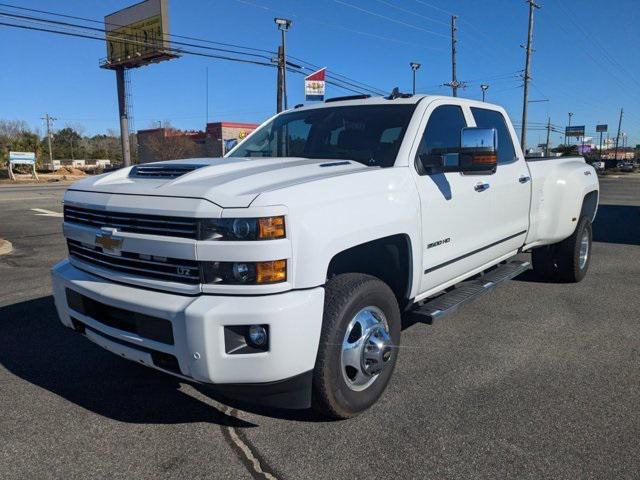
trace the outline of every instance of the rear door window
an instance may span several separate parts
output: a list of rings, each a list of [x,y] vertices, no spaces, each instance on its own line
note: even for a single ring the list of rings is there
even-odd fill
[[[475,107],[471,107],[471,111],[478,128],[496,128],[498,137],[498,164],[502,164],[511,163],[517,160],[514,145],[504,117],[499,111],[492,110]]]

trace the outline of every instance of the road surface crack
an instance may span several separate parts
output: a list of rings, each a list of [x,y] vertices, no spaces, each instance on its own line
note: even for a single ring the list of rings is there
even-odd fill
[[[257,451],[255,447],[251,445],[246,437],[231,423],[226,425],[221,425],[222,432],[227,442],[232,448],[243,464],[255,480],[280,480],[273,472],[273,469],[269,466]],[[236,420],[240,420],[237,414],[237,409],[225,409],[224,413]]]

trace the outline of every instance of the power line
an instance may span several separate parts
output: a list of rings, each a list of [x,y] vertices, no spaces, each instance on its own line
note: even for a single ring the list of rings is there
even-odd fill
[[[385,19],[394,23],[409,27],[426,33],[445,38],[448,38],[448,36],[440,33],[431,31],[404,21],[395,19],[363,8],[343,1],[344,0],[334,0],[335,2],[343,5],[370,15]]]
[[[0,16],[10,17],[25,20],[31,20],[51,24],[81,28],[82,29],[109,34],[110,32],[100,28],[92,27],[49,19],[45,19],[36,17],[0,12]],[[251,53],[247,53],[235,50],[212,47],[177,41],[171,41],[172,44],[192,47],[215,51],[219,51],[261,58],[268,60],[272,57],[266,55]],[[112,35],[119,37],[127,37],[131,39],[135,39],[134,35],[130,34],[114,33]]]
[[[4,22],[0,22],[0,25],[23,29],[39,31],[58,34],[68,36],[103,41],[106,39],[98,37],[80,33],[49,29],[42,27],[35,27],[26,25],[12,24]],[[166,50],[184,54],[190,54],[199,56],[251,64],[274,67],[271,63],[262,62],[219,55],[215,55],[189,51],[182,49],[167,48]],[[151,44],[143,42],[134,42],[130,41],[129,42],[144,46],[156,46]],[[117,37],[111,39],[116,42],[123,42],[127,41]]]
[[[95,31],[107,34],[108,33],[105,29],[76,24],[49,19],[45,19],[0,12],[1,15],[50,23],[65,26],[77,27],[83,29]],[[271,61],[271,57],[269,56],[226,49],[215,47],[211,47],[184,42],[172,40],[173,44],[214,51],[218,51],[259,58]],[[27,8],[4,3],[0,3],[0,6],[4,6],[21,10],[56,16],[64,18],[74,19],[99,24],[103,24],[103,22],[93,19],[43,10]],[[205,39],[175,34],[166,34],[170,37],[188,39],[199,42],[227,46],[249,50],[275,54],[275,52],[268,50],[221,42],[217,42]],[[386,91],[370,86],[341,74],[337,74],[330,72],[334,75],[342,77],[346,80],[335,78],[337,82],[345,83],[358,88],[362,88],[358,84],[364,85],[369,93],[376,95],[386,94]],[[122,27],[121,25],[105,22],[104,24],[109,26]],[[124,35],[118,32],[117,36],[132,37],[132,35]],[[329,74],[330,79],[333,75]]]
[[[289,14],[289,16],[305,20],[329,28],[341,30],[359,35],[382,40],[389,42],[405,45],[412,46],[416,48],[425,49],[435,51],[443,51],[445,49],[433,47],[426,45],[409,42],[395,38],[358,30],[333,23],[325,22],[309,16],[308,15],[302,16],[298,14]],[[253,7],[273,12],[279,12],[278,10],[268,7],[246,0],[235,0],[236,2]]]
[[[125,26],[84,17],[65,14],[55,12],[30,8],[4,3],[0,3],[1,6],[32,12],[52,15],[65,18],[84,21],[103,25],[107,25],[121,28]],[[235,44],[220,42],[188,36],[166,33],[167,36],[206,43],[220,45],[235,48],[240,48],[248,50],[257,51],[270,54],[274,54],[275,52],[269,50],[243,46]]]
[[[179,48],[168,47],[164,49],[179,54],[184,54],[229,61],[271,67],[276,67],[270,62],[266,62],[221,55],[208,54]],[[50,28],[38,27],[0,22],[0,25],[11,27],[57,34],[100,41],[104,41],[106,39],[89,34],[80,33],[76,30],[71,32],[70,31],[56,30]],[[347,86],[348,82],[338,79],[328,79],[326,83],[350,92],[359,94],[365,91],[376,95],[380,95],[380,91],[374,91],[356,86],[353,88]],[[120,37],[112,37],[108,33],[103,31],[109,40],[122,43],[126,42],[133,43],[138,45],[155,47],[155,45],[141,41],[130,40],[126,40]],[[306,73],[288,64],[287,71],[305,75]],[[27,20],[25,18],[24,22],[35,23],[52,23],[45,19]],[[77,27],[85,29],[84,26],[78,25]],[[202,48],[197,46],[195,48]]]
[[[398,10],[418,17],[438,24],[443,25],[448,27],[449,25],[447,22],[438,20],[421,14],[416,12],[409,9],[403,8],[391,3],[384,0],[375,0],[378,2]]]
[[[610,69],[608,65],[601,63],[598,57],[594,56],[590,50],[590,48],[586,48],[582,50],[598,67],[604,70],[609,71],[610,77],[617,82],[620,87],[626,90],[628,95],[634,95],[636,88],[629,88],[627,84],[622,80],[624,79],[619,78],[616,71]],[[566,34],[569,39],[571,36],[568,31],[562,23],[562,22],[556,20],[554,16],[549,14],[545,17],[550,19]]]
[[[455,13],[445,10],[432,4],[426,2],[422,0],[415,0],[416,2],[434,9],[446,14],[450,16],[455,15],[457,15]]]
[[[589,34],[579,23],[574,20],[573,16],[564,6],[562,2],[559,0],[557,2],[561,9],[565,12],[566,16],[571,22],[582,34],[587,40],[595,44],[603,52],[605,57],[610,61],[615,68],[619,68],[621,70],[625,70],[629,78],[640,87],[640,83],[625,69],[625,67],[616,60],[602,45],[598,40],[598,39]]]

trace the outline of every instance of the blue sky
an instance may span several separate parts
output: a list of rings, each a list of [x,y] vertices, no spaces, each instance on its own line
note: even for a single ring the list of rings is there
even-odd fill
[[[411,88],[410,60],[422,63],[417,82],[419,92],[449,94],[449,89],[439,86],[450,79],[449,13],[458,14],[458,79],[470,82],[460,96],[481,98],[480,83],[489,83],[488,100],[505,106],[515,123],[521,122],[522,84],[517,72],[523,69],[527,21],[527,5],[520,0],[169,0],[171,33],[273,50],[280,41],[273,20],[274,15],[288,16],[294,22],[288,36],[288,53],[387,91],[396,86],[408,92]],[[542,8],[536,11],[531,100],[550,100],[529,105],[529,121],[537,127],[550,116],[554,124],[565,126],[569,110],[574,113],[572,125],[586,124],[587,134],[595,132],[595,123],[608,123],[610,135],[615,135],[619,108],[624,106],[623,131],[628,134],[629,144],[640,143],[640,7],[639,0],[539,0]],[[103,42],[62,37],[0,26],[0,119],[23,119],[33,126],[43,128],[40,118],[46,111],[58,118],[55,126],[84,125],[86,133],[98,133],[118,126],[115,82],[115,73],[98,68],[98,60],[106,55]],[[134,124],[137,129],[148,128],[153,122],[169,120],[174,127],[201,130],[205,122],[205,71],[209,71],[209,120],[262,121],[275,111],[275,69],[188,56],[132,71],[132,87]],[[132,4],[134,0],[20,0],[21,6],[99,19],[104,15]],[[288,75],[290,106],[303,101],[303,76]],[[530,145],[544,141],[545,131],[532,129],[528,136]],[[328,96],[349,94],[329,85]],[[551,140],[556,145],[562,138],[554,133]],[[0,13],[13,10],[0,6]]]

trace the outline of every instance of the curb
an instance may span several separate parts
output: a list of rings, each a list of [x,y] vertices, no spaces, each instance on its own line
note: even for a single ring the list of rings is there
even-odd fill
[[[5,255],[10,253],[14,250],[13,249],[11,242],[1,239],[0,240],[0,255]]]

